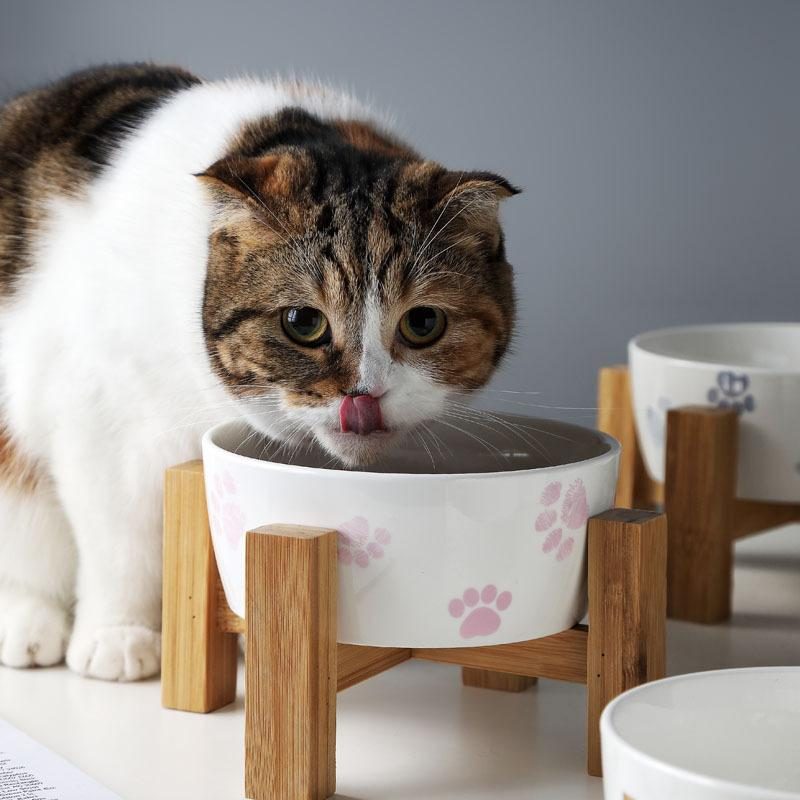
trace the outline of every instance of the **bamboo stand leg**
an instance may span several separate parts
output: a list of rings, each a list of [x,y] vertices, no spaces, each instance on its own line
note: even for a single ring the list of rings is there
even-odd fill
[[[737,414],[734,410],[702,407],[688,407],[670,411],[668,415],[665,502],[669,522],[668,609],[670,617],[701,623],[713,623],[728,620],[731,610],[733,519],[737,474]]]
[[[336,608],[336,532],[295,526],[272,525],[246,534],[246,613],[245,793],[252,800],[324,800],[335,793],[335,722],[337,679]]]
[[[165,707],[196,712],[209,712],[233,702],[236,696],[237,638],[235,634],[222,632],[217,628],[218,600],[218,574],[209,531],[203,478],[202,463],[198,461],[168,469],[165,480],[163,561],[164,577],[162,636],[162,702]]]
[[[636,430],[629,369],[624,365],[601,368],[598,375],[598,401],[597,428],[617,439],[622,447],[620,455],[619,472],[615,505],[622,508],[659,508],[664,502],[663,486],[652,479],[648,474],[639,445]]]
[[[629,508],[633,506],[635,494],[637,444],[633,413],[631,403],[631,392],[628,368],[624,365],[601,368],[598,375],[598,401],[597,428],[617,439],[622,446],[619,464],[619,472],[615,502],[616,507]]]
[[[525,676],[479,669],[462,667],[462,684],[469,687],[496,690],[516,693],[521,692],[536,684],[537,679]]]
[[[590,519],[588,531],[588,564],[589,624],[587,654],[588,726],[588,773],[594,776],[602,775],[600,747],[599,718],[606,705],[620,693],[643,683],[663,677],[665,673],[665,629],[667,534],[666,517],[652,512],[623,509],[615,509]]]

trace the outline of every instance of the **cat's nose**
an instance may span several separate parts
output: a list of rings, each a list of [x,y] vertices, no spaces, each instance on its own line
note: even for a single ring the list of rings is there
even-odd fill
[[[341,432],[345,433],[350,432],[365,435],[375,431],[385,430],[382,417],[379,398],[369,394],[348,395],[341,400],[339,413]]]

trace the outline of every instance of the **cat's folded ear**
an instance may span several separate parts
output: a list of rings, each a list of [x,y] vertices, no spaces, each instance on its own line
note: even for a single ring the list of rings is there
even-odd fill
[[[302,228],[303,222],[301,206],[297,201],[313,174],[306,160],[300,155],[292,153],[281,153],[257,157],[229,156],[218,161],[197,176],[210,191],[217,205],[217,212],[213,219],[213,228],[220,229],[234,223],[240,224],[259,219],[264,223],[260,229],[261,236],[266,236],[266,230],[272,230],[275,234],[275,222],[285,232]]]
[[[503,238],[499,218],[499,202],[521,192],[505,178],[494,173],[479,171],[464,172],[448,171],[440,167],[429,173],[426,192],[427,213],[432,225],[441,230],[448,228],[452,234],[458,232],[462,243],[469,243],[485,252],[488,260],[503,260]]]
[[[283,153],[256,157],[228,156],[216,162],[203,172],[195,176],[202,181],[218,196],[234,199],[255,200],[293,196],[307,184],[309,177],[308,165],[302,157],[291,153]]]
[[[459,172],[455,171],[443,171],[435,177],[431,183],[429,197],[433,202],[434,207],[449,203],[472,203],[476,205],[497,202],[520,193],[520,189],[511,184],[508,180],[492,172],[480,171]]]

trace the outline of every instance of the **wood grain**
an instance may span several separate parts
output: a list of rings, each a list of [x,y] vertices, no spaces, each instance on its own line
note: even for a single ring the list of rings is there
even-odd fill
[[[761,532],[768,529],[791,523],[800,522],[800,504],[773,503],[736,499],[732,511],[734,538],[741,538]]]
[[[664,515],[646,511],[615,509],[590,519],[588,533],[588,564],[589,622],[587,659],[588,729],[588,773],[597,776],[602,774],[599,721],[603,709],[617,695],[640,684],[663,677],[665,673],[665,640],[667,523]]]
[[[637,445],[635,470],[636,474],[633,507],[648,510],[663,510],[665,492],[664,484],[652,479],[645,466],[641,450]]]
[[[337,651],[338,672],[337,689],[341,691],[407,660],[411,657],[411,650],[402,648],[375,647],[345,644],[338,644]],[[221,604],[218,610],[217,620],[220,630],[246,634],[246,621],[237,615],[227,606],[221,584],[218,589]]]
[[[395,648],[375,647],[345,644],[338,644],[338,678],[337,687],[339,691],[343,690],[384,671],[411,658],[411,650],[407,648]]]
[[[519,676],[551,678],[572,682],[582,683],[586,681],[586,669],[587,635],[585,626],[578,625],[569,630],[550,636],[518,643],[478,647],[422,649],[414,648],[411,656],[420,659],[455,664],[469,668],[508,673]]]
[[[516,693],[523,692],[537,683],[537,678],[500,672],[462,667],[462,684],[468,687]]]
[[[668,610],[670,617],[700,623],[716,623],[728,619],[731,612],[733,515],[737,476],[738,417],[734,410],[706,407],[687,407],[668,411],[667,419],[666,480],[665,509],[669,519]]]
[[[324,800],[335,792],[335,724],[337,659],[336,634],[337,581],[336,562],[336,531],[273,524],[246,534],[246,615],[245,794],[252,800]]]
[[[636,473],[637,440],[631,400],[631,389],[628,369],[623,364],[601,368],[598,373],[597,428],[618,440],[622,448],[620,455],[619,470],[615,503],[619,507],[631,508],[634,500]]]
[[[219,579],[209,531],[202,466],[199,460],[168,469],[165,476],[164,504],[162,643],[162,704],[168,708],[207,713],[234,701],[236,695],[237,637],[219,630],[217,624]]]
[[[231,633],[242,634],[246,634],[246,625],[244,619],[233,612],[228,605],[227,601],[221,581],[218,581],[217,590],[218,603],[217,604],[217,625],[220,630]]]
[[[625,508],[637,507],[647,509],[660,507],[664,500],[663,485],[651,478],[646,468],[638,441],[636,428],[629,368],[624,364],[601,368],[598,374],[598,399],[597,428],[617,439],[621,446],[618,481],[615,506]]]

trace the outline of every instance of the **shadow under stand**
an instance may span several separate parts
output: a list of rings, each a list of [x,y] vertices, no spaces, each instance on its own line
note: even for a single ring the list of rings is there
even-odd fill
[[[246,633],[245,760],[245,793],[252,800],[324,800],[335,793],[335,693],[412,658],[462,665],[465,685],[519,692],[541,677],[587,684],[588,773],[601,776],[599,717],[606,704],[626,689],[665,676],[666,516],[648,511],[613,509],[588,520],[588,594],[590,623],[547,637],[507,645],[430,649],[390,648],[337,644],[337,533],[333,530],[274,524],[246,534],[246,607],[244,620],[233,613],[227,605],[218,575],[210,536],[201,461],[196,461],[168,469],[165,482],[162,701],[166,708],[208,713],[235,700],[238,633]]]
[[[669,520],[667,572],[668,617],[702,623],[717,623],[727,620],[731,614],[733,544],[735,540],[784,524],[800,521],[800,505],[737,499],[736,494],[738,459],[739,417],[735,409],[699,406],[678,408],[667,411],[665,480],[662,485],[651,479],[646,471],[635,429],[630,377],[627,365],[601,368],[598,379],[598,428],[616,438],[622,446],[616,500],[617,507],[663,508]]]

